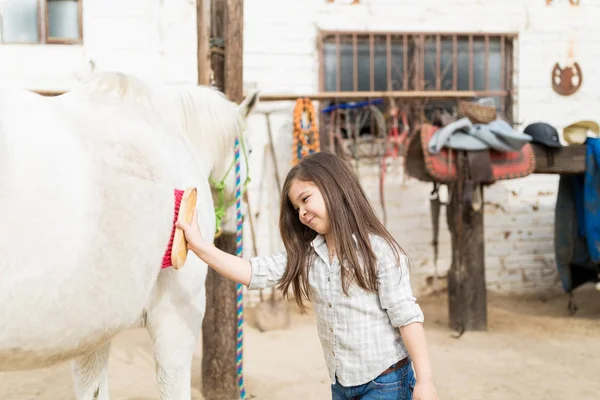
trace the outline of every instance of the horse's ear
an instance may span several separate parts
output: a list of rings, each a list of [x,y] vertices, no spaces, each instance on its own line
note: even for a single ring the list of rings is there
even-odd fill
[[[253,110],[256,106],[258,102],[259,98],[259,90],[252,90],[247,96],[238,106],[238,110],[242,117],[246,118]]]

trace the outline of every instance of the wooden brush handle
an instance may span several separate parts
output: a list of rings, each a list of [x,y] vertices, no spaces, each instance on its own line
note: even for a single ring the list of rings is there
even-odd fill
[[[184,264],[186,260],[188,252],[187,243],[183,230],[176,227],[171,252],[171,260],[173,268],[180,269]],[[179,222],[184,222],[188,224],[191,222],[193,213],[196,206],[197,196],[197,189],[192,187],[186,189],[183,194],[180,204],[177,220]]]

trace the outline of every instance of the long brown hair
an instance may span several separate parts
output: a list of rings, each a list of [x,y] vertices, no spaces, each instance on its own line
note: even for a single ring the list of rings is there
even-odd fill
[[[336,155],[326,152],[319,152],[306,157],[289,171],[282,189],[279,229],[287,254],[287,267],[279,285],[284,297],[288,298],[291,287],[300,309],[305,310],[303,300],[310,301],[311,293],[308,279],[309,269],[312,264],[314,254],[311,250],[310,244],[318,234],[300,221],[298,214],[289,198],[290,187],[296,181],[303,181],[315,184],[323,196],[330,223],[330,232],[335,239],[335,249],[341,266],[342,291],[347,295],[348,286],[353,283],[368,291],[377,291],[377,260],[369,239],[369,234],[379,235],[390,245],[399,261],[399,252],[405,253],[378,218],[360,184],[356,175],[347,163]]]

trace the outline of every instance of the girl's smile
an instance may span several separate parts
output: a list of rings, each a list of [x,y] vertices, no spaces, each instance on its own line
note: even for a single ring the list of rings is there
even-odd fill
[[[324,235],[328,233],[329,229],[329,220],[327,211],[323,197],[317,186],[313,183],[299,180],[296,180],[291,184],[288,197],[294,208],[298,212],[298,216],[301,223],[309,227],[318,233]]]

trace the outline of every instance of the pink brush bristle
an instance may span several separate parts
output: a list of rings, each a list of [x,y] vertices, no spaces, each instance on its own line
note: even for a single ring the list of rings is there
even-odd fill
[[[167,249],[163,257],[161,268],[167,268],[172,266],[171,258],[171,254],[174,237],[176,228],[175,224],[177,220],[181,202],[185,190],[174,189],[175,204],[174,205],[174,216],[172,229]]]

